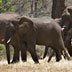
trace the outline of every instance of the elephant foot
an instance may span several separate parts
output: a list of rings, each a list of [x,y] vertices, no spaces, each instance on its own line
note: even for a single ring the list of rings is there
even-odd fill
[[[56,56],[56,62],[58,62],[62,59],[61,56],[60,54],[60,56]]]
[[[39,64],[39,60],[38,62],[35,62],[35,64]]]
[[[40,62],[38,61],[33,61],[36,63],[34,64],[38,64]]]
[[[56,62],[58,62],[63,58],[60,57],[56,57]]]
[[[60,60],[61,59],[56,59],[56,62],[59,62]]]
[[[27,62],[27,57],[22,57],[22,61],[25,62]]]
[[[71,60],[69,52],[68,52],[66,48],[63,55],[63,57],[64,55],[67,60]]]
[[[22,62],[27,62],[27,60],[22,60]]]
[[[10,64],[10,60],[6,61],[9,63],[7,64]]]
[[[51,58],[49,58],[48,61],[49,63],[51,60]]]
[[[10,62],[7,63],[10,64]]]
[[[11,64],[18,63],[20,61],[18,60],[12,60]]]

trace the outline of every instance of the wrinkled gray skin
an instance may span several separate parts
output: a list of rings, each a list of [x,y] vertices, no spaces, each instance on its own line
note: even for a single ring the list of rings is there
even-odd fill
[[[17,22],[16,18],[19,18],[21,16],[19,14],[11,12],[7,12],[5,13],[1,13],[0,16],[0,42],[1,44],[5,44],[5,39],[6,27],[10,25],[12,27],[9,27],[10,31],[9,30],[10,35],[15,32],[14,29],[15,29],[17,25],[14,27],[15,24],[17,24]],[[18,41],[16,40],[18,40],[16,36],[14,39],[13,37],[10,44],[14,47],[14,51],[13,60],[11,61],[15,62],[19,61],[19,52],[18,54],[19,50]],[[8,60],[10,60],[9,56],[10,58],[9,54],[9,52],[10,54],[9,49],[6,48],[6,53],[7,51],[6,55],[7,53],[7,60],[9,64],[11,62]],[[18,51],[18,52],[17,53],[17,51]]]
[[[35,63],[39,63],[37,55],[35,50],[35,46],[36,44],[41,45],[49,46],[49,47],[53,48],[53,49],[56,53],[58,59],[60,60],[61,58],[61,53],[62,55],[64,51],[64,55],[68,58],[66,59],[70,59],[70,58],[65,48],[61,33],[61,28],[53,19],[49,18],[28,18],[24,17],[22,18],[21,18],[19,22],[22,24],[20,25],[19,26],[19,32],[21,47],[21,52],[22,60],[26,60],[26,51],[27,49],[30,53]],[[10,44],[7,44],[7,48],[9,48],[8,45]],[[8,34],[7,35],[8,37]]]
[[[70,56],[72,56],[72,47],[71,47],[71,39],[68,37],[69,35],[68,34],[70,29],[72,28],[72,6],[69,6],[64,11],[61,18],[58,19],[55,19],[56,22],[59,23],[60,26],[65,29],[63,29],[63,38],[65,43],[66,48],[68,49]],[[49,60],[48,61],[50,61],[52,56],[54,55],[55,52],[53,51],[53,53],[49,56]],[[45,58],[47,53],[47,51],[49,49],[45,50],[45,52],[43,58]],[[67,40],[65,39],[68,38]],[[71,34],[70,35],[71,35]],[[68,39],[69,39],[69,40]],[[68,41],[68,42],[67,41]]]

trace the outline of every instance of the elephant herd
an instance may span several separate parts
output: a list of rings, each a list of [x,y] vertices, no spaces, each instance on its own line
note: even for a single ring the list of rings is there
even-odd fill
[[[19,14],[12,12],[1,13],[0,16],[0,43],[5,44],[6,50],[7,60],[8,64],[18,62],[19,60],[19,53],[21,50],[21,58],[23,62],[27,61],[27,50],[29,51],[31,55],[33,60],[35,63],[39,63],[38,57],[36,53],[35,45],[37,44],[38,45],[45,45],[45,50],[44,57],[46,56],[48,48],[51,47],[53,49],[53,53],[56,53],[56,61],[60,61],[61,60],[61,56],[62,54],[64,58],[70,60],[70,56],[72,56],[71,49],[72,51],[71,46],[72,31],[71,26],[72,28],[71,22],[72,24],[72,6],[68,7],[64,10],[64,11],[61,18],[57,19],[55,19],[55,20],[49,17],[33,18],[22,16],[19,15]],[[12,45],[14,49],[14,52],[12,62],[10,60],[10,45]],[[51,55],[53,55],[52,53]]]

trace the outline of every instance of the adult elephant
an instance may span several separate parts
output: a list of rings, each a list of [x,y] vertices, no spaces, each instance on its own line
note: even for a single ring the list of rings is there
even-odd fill
[[[66,7],[66,9],[63,11],[62,17],[54,20],[55,20],[62,28],[63,29],[63,39],[64,39],[65,45],[68,51],[69,51],[70,56],[72,56],[72,46],[71,46],[71,39],[70,38],[67,39],[68,36],[69,34],[71,35],[70,32],[71,30],[70,29],[72,28],[72,6],[68,6],[68,7]],[[44,52],[44,55],[43,58],[45,58],[47,54],[48,47],[45,48],[45,52]],[[52,54],[50,54],[49,59],[48,61],[50,61],[55,52],[53,51]],[[67,40],[66,39],[67,39]],[[69,40],[68,40],[69,39]],[[68,42],[67,41],[68,41]]]
[[[52,47],[55,51],[57,55],[57,57],[60,61],[61,57],[61,53],[62,54],[66,56],[68,60],[69,58],[70,60],[70,58],[65,48],[64,43],[62,37],[61,31],[61,27],[51,18],[35,18],[21,17],[19,22],[21,23],[19,26],[19,34],[21,45],[22,60],[25,59],[26,56],[22,56],[26,54],[26,50],[25,52],[26,49],[30,52],[33,59],[35,63],[38,63],[39,62],[37,56],[35,49],[35,45],[38,44],[39,45],[43,45]],[[6,34],[6,41],[7,42],[8,42],[9,38],[8,34]],[[9,47],[9,44],[7,43],[6,42],[6,46],[8,50]],[[64,51],[64,54],[63,53]]]
[[[8,12],[4,13],[1,13],[0,16],[0,42],[1,44],[5,44],[5,39],[6,27],[10,25],[12,27],[8,27],[10,28],[10,31],[8,32],[15,32],[14,29],[17,28],[18,22],[17,21],[19,17],[20,19],[20,15],[16,13],[12,12]],[[19,54],[20,48],[18,47],[18,43],[17,39],[18,35],[15,39],[12,39],[10,44],[14,47],[14,53],[12,62],[16,62],[19,61]],[[11,63],[9,61],[9,57],[6,59],[8,59],[8,63]],[[7,53],[8,56],[9,51],[6,51]],[[8,49],[7,49],[5,50],[10,50]],[[11,34],[12,34],[13,33],[11,33]]]
[[[72,54],[72,41],[71,43],[72,35],[72,28],[68,30],[65,40],[65,44],[68,49],[69,53]]]

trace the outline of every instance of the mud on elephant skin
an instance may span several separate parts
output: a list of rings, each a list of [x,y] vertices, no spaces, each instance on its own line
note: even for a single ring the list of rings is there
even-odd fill
[[[67,58],[67,59],[71,59],[70,58],[65,49],[64,43],[62,38],[61,31],[61,27],[52,19],[48,17],[49,18],[32,18],[22,17],[19,22],[21,23],[19,26],[19,31],[20,41],[22,45],[21,44],[22,47],[21,48],[22,60],[26,60],[25,56],[26,58],[26,50],[25,52],[26,48],[30,53],[35,63],[38,63],[39,62],[38,59],[36,52],[35,47],[36,44],[41,45],[49,46],[53,48],[57,54],[58,59],[60,60],[61,58],[62,51],[64,51],[64,53]]]
[[[6,27],[10,25],[12,26],[8,28],[10,29],[9,33],[12,34],[13,31],[14,33],[14,30],[16,27],[16,25],[14,29],[14,26],[16,23],[17,25],[17,18],[21,17],[20,16],[19,14],[12,12],[7,12],[5,13],[1,13],[0,16],[0,42],[1,44],[5,44],[5,39]],[[19,50],[17,42],[17,40],[15,38],[14,40],[12,39],[10,44],[14,47],[14,51],[13,60],[14,62],[19,61]],[[6,49],[6,50],[7,53],[5,53],[9,56],[7,56],[7,60],[9,64],[10,62],[10,56],[7,54],[10,52],[8,51],[7,50],[8,50],[10,49]],[[18,52],[17,53],[17,51],[18,51]]]

